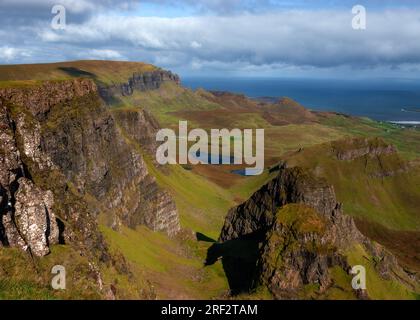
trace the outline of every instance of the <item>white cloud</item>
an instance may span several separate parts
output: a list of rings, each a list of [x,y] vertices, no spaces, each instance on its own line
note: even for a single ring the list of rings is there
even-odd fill
[[[1,47],[0,48],[0,61],[9,62],[15,61],[19,58],[30,57],[30,52],[27,50],[25,50],[8,46],[3,46]]]
[[[196,41],[192,41],[190,45],[192,47],[190,48],[197,49],[198,49],[202,47],[202,44]]]
[[[117,51],[116,50],[104,49],[91,49],[93,50],[89,50],[85,53],[81,53],[79,54],[81,58],[88,59],[93,59],[93,58],[109,60],[116,59],[126,60],[126,58]]]

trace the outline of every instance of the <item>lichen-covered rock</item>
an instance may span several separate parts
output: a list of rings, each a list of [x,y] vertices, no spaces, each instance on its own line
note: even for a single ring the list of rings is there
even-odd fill
[[[52,191],[43,191],[37,187],[29,180],[23,177],[18,180],[19,187],[15,195],[16,202],[14,215],[17,228],[31,252],[37,256],[43,256],[49,253],[49,245],[58,243],[59,232],[57,222],[52,208],[54,201]]]
[[[18,133],[21,138],[22,142],[22,150],[24,154],[37,164],[40,170],[54,169],[56,168],[48,155],[43,152],[41,148],[41,128],[39,122],[31,122],[26,120],[24,114],[20,114],[16,120],[16,128]]]
[[[8,246],[20,248],[24,250],[28,250],[28,247],[17,228],[13,215],[12,211],[8,210],[2,214],[2,218],[1,223],[3,228],[2,243],[3,245]]]
[[[3,245],[19,247],[25,250],[30,249],[32,253],[38,256],[42,256],[49,253],[49,245],[58,243],[59,232],[56,220],[52,208],[54,200],[51,191],[45,191],[34,185],[32,181],[25,177],[26,173],[17,143],[15,130],[16,126],[3,102],[0,105],[0,126],[2,130],[0,136],[0,241]],[[43,164],[45,160],[39,150],[39,128],[35,128],[30,135],[25,137],[23,144],[24,154],[39,164]],[[25,130],[19,128],[20,134],[25,134]],[[20,118],[21,123],[25,122]]]
[[[329,269],[338,266],[348,272],[350,268],[346,259],[337,249],[352,245],[341,241],[341,233],[347,232],[341,225],[337,224],[337,220],[332,220],[325,217],[312,208],[303,205],[291,204],[280,209],[274,220],[274,224],[267,233],[258,263],[259,281],[267,286],[276,298],[294,298],[307,285],[317,285],[321,294],[333,284]],[[341,214],[336,211],[336,216]]]
[[[20,153],[17,147],[14,134],[12,121],[9,112],[4,104],[0,99],[0,185],[0,243],[3,245],[10,245],[25,248],[26,244],[21,237],[13,219],[12,204],[13,198],[17,188],[17,180],[22,174],[22,163],[20,159]]]
[[[14,134],[12,120],[10,119],[10,115],[5,105],[4,105],[0,99],[0,185],[4,187],[3,201],[7,202],[10,197],[10,191],[5,188],[9,185],[14,181],[16,177],[16,171],[20,169],[21,165],[20,157],[20,153],[17,147]]]
[[[94,265],[108,266],[113,263],[113,257],[98,226],[98,215],[101,214],[101,221],[117,229],[120,223],[133,228],[142,224],[155,231],[163,232],[170,236],[177,234],[180,229],[178,213],[172,196],[158,185],[155,178],[150,174],[142,155],[142,151],[151,152],[155,149],[155,134],[159,126],[152,116],[141,110],[122,117],[127,121],[120,127],[100,96],[95,83],[88,79],[73,79],[73,80],[33,82],[23,86],[19,84],[0,88],[0,246],[21,248],[35,256],[44,256],[50,252],[50,246],[57,243],[69,245],[88,261]],[[151,90],[159,88],[164,81],[180,81],[175,75],[161,71],[155,73],[135,75],[124,84],[104,89],[112,95],[129,95],[134,90]],[[91,271],[98,280],[94,285],[107,298],[115,298],[117,294],[116,286],[102,283],[102,276],[98,268]],[[128,267],[121,274],[130,274]],[[133,141],[141,147],[134,146]]]

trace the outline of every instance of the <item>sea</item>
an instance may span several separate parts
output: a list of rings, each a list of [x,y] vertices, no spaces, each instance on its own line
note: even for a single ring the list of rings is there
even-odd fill
[[[192,89],[201,88],[214,91],[226,91],[243,94],[252,98],[275,99],[288,96],[311,110],[324,111],[332,111],[356,116],[367,117],[379,121],[393,122],[401,124],[414,125],[420,125],[420,79],[366,79],[360,80],[324,79],[251,78],[227,77],[223,78],[211,77],[182,77],[183,85]]]

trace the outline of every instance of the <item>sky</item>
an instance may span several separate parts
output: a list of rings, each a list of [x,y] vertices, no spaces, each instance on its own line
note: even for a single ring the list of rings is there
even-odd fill
[[[420,0],[364,0],[323,0],[164,0],[0,0],[0,64],[35,63],[87,59],[124,60],[148,62],[178,73],[182,76],[205,76],[298,77],[345,78],[371,77],[420,78]],[[352,29],[353,5],[363,5],[366,10],[366,30]],[[52,9],[55,4],[61,4],[66,10],[66,23],[64,29],[54,29],[51,23],[54,17]]]

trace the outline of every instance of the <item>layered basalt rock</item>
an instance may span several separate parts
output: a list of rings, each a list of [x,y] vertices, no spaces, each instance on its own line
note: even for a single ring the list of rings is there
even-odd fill
[[[175,203],[169,193],[160,189],[154,180],[149,177],[140,187],[141,191],[141,199],[140,204],[142,205],[139,209],[141,213],[137,217],[135,216],[131,217],[128,223],[131,225],[143,224],[155,231],[162,231],[171,236],[177,234],[180,229],[180,226],[178,214]]]
[[[28,87],[4,89],[0,90],[0,199],[1,216],[0,239],[2,244],[30,249],[33,254],[41,256],[49,252],[48,247],[61,239],[88,247],[104,249],[103,241],[97,228],[96,216],[102,212],[115,229],[122,224],[132,227],[143,224],[154,230],[173,235],[180,230],[178,215],[172,196],[158,186],[154,177],[150,175],[141,153],[128,142],[109,111],[103,104],[93,81],[86,79],[47,82]],[[132,129],[131,133],[142,143],[151,139],[152,132]],[[153,129],[158,125],[148,116],[142,118],[142,122]],[[67,226],[59,235],[59,224]]]
[[[126,83],[115,84],[109,85],[99,85],[99,94],[105,101],[109,102],[113,100],[113,98],[120,96],[128,96],[132,95],[136,91],[140,91],[142,92],[150,90],[154,90],[159,89],[164,82],[171,81],[178,83],[180,82],[179,76],[170,72],[171,71],[157,70],[159,71],[154,71],[142,73],[134,73],[131,78],[128,79]]]
[[[180,226],[175,203],[168,192],[160,189],[157,185],[154,178],[149,175],[140,185],[141,195],[142,201],[138,202],[142,205],[135,209],[141,213],[136,216],[132,216],[125,219],[126,223],[129,225],[143,224],[148,226],[155,231],[164,231],[169,235],[174,235],[180,230]],[[156,139],[156,134],[160,128],[158,123],[148,111],[143,109],[117,110],[112,111],[113,117],[121,130],[123,131],[123,135],[136,145],[140,146],[142,150],[150,155],[154,159],[158,145]],[[158,165],[155,161],[153,165]]]
[[[160,128],[159,125],[155,119],[147,110],[141,109],[137,109],[121,110],[117,109],[113,110],[112,114],[114,118],[120,127],[123,128],[125,134],[131,139],[141,146],[143,150],[144,150],[153,156],[155,155],[157,150],[158,144],[156,140],[156,135]]]
[[[332,151],[335,155],[338,160],[347,161],[352,160],[366,156],[373,157],[381,155],[386,155],[395,154],[397,151],[394,145],[385,143],[382,139],[378,138],[352,138],[354,139],[349,139],[331,143]]]
[[[383,139],[377,137],[375,138],[355,138],[336,141],[331,143],[331,153],[333,157],[340,161],[351,162],[363,162],[366,174],[373,178],[378,178],[391,177],[401,173],[407,172],[410,168],[409,163],[401,159],[395,146],[384,141]]]

